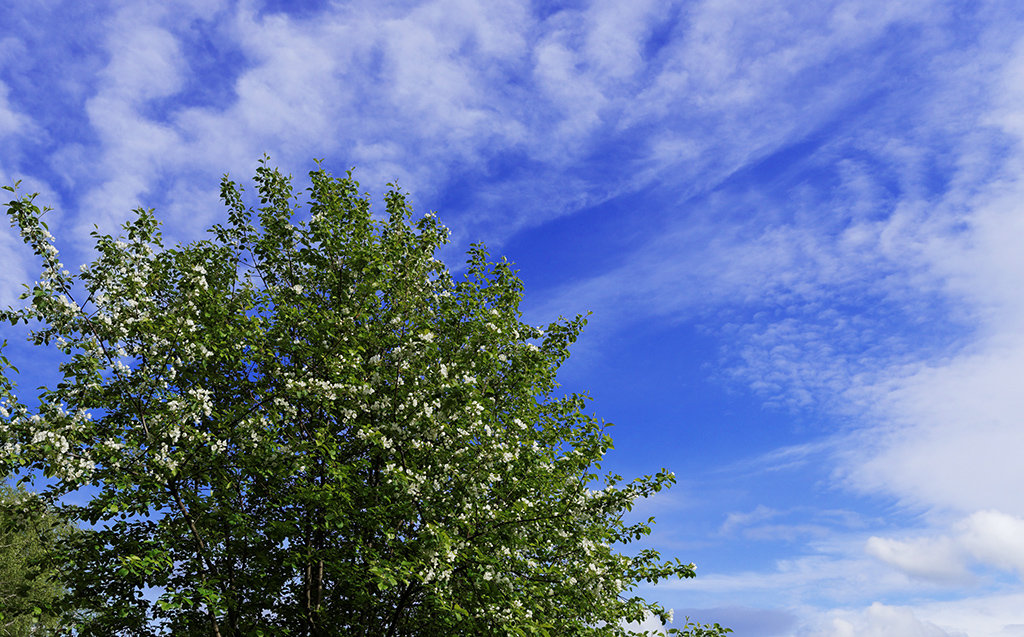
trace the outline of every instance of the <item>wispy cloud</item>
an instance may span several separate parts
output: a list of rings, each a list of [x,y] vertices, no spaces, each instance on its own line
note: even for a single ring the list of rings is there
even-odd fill
[[[968,578],[969,574],[963,562],[959,547],[949,538],[928,538],[909,542],[872,536],[867,542],[866,553],[914,577],[943,582],[961,582]]]
[[[11,106],[8,99],[9,89],[4,83],[0,82],[0,137],[5,137],[16,133],[25,134],[26,130],[31,124],[31,120],[24,115],[15,111]]]
[[[42,192],[44,200],[48,197],[56,204],[53,191],[46,183],[37,178],[21,176],[15,171],[22,151],[22,140],[39,133],[38,127],[31,117],[15,108],[8,99],[10,89],[0,80],[0,145],[4,149],[0,157],[0,185],[9,186],[20,179],[22,183],[18,195],[22,196],[34,192]],[[31,253],[22,243],[20,237],[6,231],[7,219],[1,219],[0,227],[0,258],[4,265],[0,270],[0,306],[14,305],[23,290],[22,285],[29,280]],[[0,58],[4,56],[5,49],[15,48],[13,44],[5,40],[0,43]],[[0,201],[7,202],[15,197],[3,190],[0,194]]]
[[[969,568],[971,562],[993,569],[1012,571],[1024,576],[1024,519],[992,510],[979,511],[956,523],[949,534],[914,538],[903,540],[873,536],[867,541],[866,550],[868,554],[897,569],[912,576],[946,582],[971,579]]]
[[[758,523],[779,516],[780,512],[763,505],[758,505],[758,507],[752,511],[746,512],[733,512],[728,514],[720,529],[720,532],[727,533],[737,528],[748,526],[753,523]]]
[[[931,622],[920,619],[910,608],[888,606],[880,603],[874,603],[865,610],[850,612],[834,612],[829,626],[814,634],[826,637],[966,637],[967,633],[959,632],[950,632]]]
[[[1024,264],[1019,247],[1022,237],[1019,135],[1024,107],[1019,87],[1020,55],[998,59],[1013,29],[1001,24],[985,26],[992,49],[975,43],[957,53],[945,50],[933,66],[916,70],[934,78],[919,86],[936,98],[895,114],[882,103],[856,124],[857,138],[839,132],[827,144],[807,149],[809,166],[821,165],[827,189],[781,179],[778,192],[749,196],[736,176],[696,202],[705,207],[704,214],[687,213],[659,224],[659,231],[619,267],[556,291],[549,307],[565,307],[568,300],[606,316],[605,326],[654,319],[700,321],[714,315],[715,329],[728,339],[722,356],[735,375],[771,401],[790,408],[819,407],[856,418],[837,458],[847,483],[868,493],[890,493],[914,505],[972,510],[989,506],[1016,515],[1024,511],[1013,451],[1023,446],[1017,415],[1024,412],[1016,382],[1022,367],[1020,287]],[[904,6],[872,16],[844,4],[828,17],[829,32],[813,45],[835,53],[856,51],[856,43],[906,28],[927,33],[915,46],[933,47],[946,18],[939,10],[929,25],[905,19],[924,15]],[[744,71],[724,40],[743,42],[722,24],[744,23],[721,8],[691,18],[691,26],[708,19],[717,38],[704,43],[707,54],[679,56],[688,60],[703,59],[702,77],[722,78]],[[717,99],[733,104],[772,94],[765,81],[750,80]],[[697,69],[675,70],[676,89],[663,94],[685,96]],[[833,161],[841,145],[846,156],[861,150],[871,159]],[[781,57],[796,65],[817,58],[795,51]],[[760,143],[741,142],[744,149],[773,148],[770,135]],[[842,112],[835,106],[822,108],[819,121]],[[773,56],[758,56],[758,64],[772,64]]]

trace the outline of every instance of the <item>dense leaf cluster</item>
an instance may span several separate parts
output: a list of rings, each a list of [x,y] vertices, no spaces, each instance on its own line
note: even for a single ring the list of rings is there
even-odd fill
[[[69,626],[71,617],[61,609],[65,593],[62,551],[52,551],[58,547],[65,550],[74,533],[74,529],[63,522],[55,512],[22,486],[0,483],[0,637],[27,637],[55,632]]]

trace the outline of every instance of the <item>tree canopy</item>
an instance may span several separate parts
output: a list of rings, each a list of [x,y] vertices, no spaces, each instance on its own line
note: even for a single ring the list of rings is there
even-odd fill
[[[220,188],[228,217],[203,240],[165,247],[154,211],[140,208],[117,236],[94,233],[96,258],[72,275],[65,267],[33,195],[18,195],[6,206],[13,225],[42,261],[40,278],[26,289],[24,305],[0,312],[0,319],[30,325],[31,343],[61,352],[60,381],[31,403],[17,391],[8,361],[0,358],[0,469],[40,472],[49,480],[41,495],[86,529],[67,557],[74,569],[68,594],[83,614],[77,629],[80,635],[622,635],[624,623],[667,611],[633,593],[638,583],[694,575],[694,566],[647,549],[625,554],[622,546],[649,534],[653,521],[626,522],[632,503],[675,482],[666,469],[631,481],[601,472],[599,463],[612,444],[606,423],[586,413],[586,394],[559,394],[556,374],[586,322],[582,315],[538,328],[521,321],[522,284],[507,260],[491,261],[482,245],[471,246],[465,273],[456,278],[435,255],[449,233],[432,213],[415,219],[404,194],[394,186],[385,196],[386,213],[378,218],[350,173],[339,179],[320,167],[309,174],[308,207],[301,206],[291,180],[263,159],[255,177],[255,201],[225,175]],[[86,494],[84,505],[62,504],[64,495]]]

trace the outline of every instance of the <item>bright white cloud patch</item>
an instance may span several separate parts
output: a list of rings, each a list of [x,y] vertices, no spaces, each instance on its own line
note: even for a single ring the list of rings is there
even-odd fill
[[[968,575],[965,567],[961,548],[950,538],[926,539],[911,541],[903,541],[876,537],[872,537],[867,541],[866,552],[870,555],[912,576],[942,582],[962,580]]]
[[[911,609],[894,607],[876,603],[860,613],[842,613],[831,622],[831,626],[823,632],[816,633],[822,637],[965,637],[966,633],[956,632],[949,632],[930,622],[919,619]]]
[[[1024,519],[989,510],[975,513],[960,525],[960,540],[965,548],[978,560],[998,568],[1015,570],[1024,577]]]
[[[953,525],[946,535],[905,539],[871,537],[864,546],[867,554],[913,577],[949,584],[960,582],[969,583],[973,580],[968,569],[972,563],[985,568],[1016,572],[1024,576],[1024,519],[993,510],[977,511]]]
[[[923,637],[1019,637],[1024,635],[1024,624],[1020,620],[1020,609],[1024,603],[1024,596],[1016,594],[975,597],[922,604],[916,607],[890,605],[875,603],[865,608],[834,611],[811,619],[803,630],[798,632],[799,637],[845,637],[851,635],[858,637],[901,637],[905,635]]]

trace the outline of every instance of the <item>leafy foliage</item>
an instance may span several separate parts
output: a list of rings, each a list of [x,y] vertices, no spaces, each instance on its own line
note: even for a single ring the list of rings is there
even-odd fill
[[[66,589],[62,582],[62,563],[58,561],[73,532],[73,528],[61,521],[55,512],[22,486],[0,483],[0,637],[23,637],[56,633],[65,626],[65,614],[59,605],[65,596]]]
[[[724,628],[717,623],[711,624],[703,624],[692,622],[686,617],[686,625],[681,629],[670,629],[667,633],[681,637],[717,637],[734,632],[729,628]]]
[[[599,473],[599,461],[612,445],[606,423],[584,413],[587,395],[557,395],[556,372],[585,323],[583,315],[539,328],[521,322],[522,285],[507,261],[492,262],[479,244],[471,247],[466,275],[457,281],[434,255],[449,234],[432,213],[415,220],[404,194],[393,188],[386,196],[386,217],[379,221],[351,175],[337,179],[321,168],[310,173],[309,212],[301,212],[289,178],[262,161],[255,178],[259,207],[248,206],[241,186],[224,177],[221,194],[229,216],[206,240],[165,248],[154,212],[140,209],[118,237],[95,233],[97,258],[74,276],[65,269],[32,195],[10,201],[7,213],[43,263],[41,277],[26,293],[29,305],[0,313],[0,319],[38,325],[29,336],[36,345],[62,351],[62,381],[31,407],[19,398],[7,371],[0,377],[0,462],[50,477],[50,501],[89,485],[90,501],[63,510],[92,528],[75,551],[71,596],[90,613],[78,629],[84,635],[620,635],[622,623],[667,611],[629,592],[640,582],[695,575],[693,564],[665,561],[652,549],[625,556],[614,548],[649,534],[653,520],[629,525],[622,519],[634,502],[675,482],[667,470],[633,480]]]

